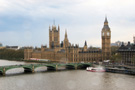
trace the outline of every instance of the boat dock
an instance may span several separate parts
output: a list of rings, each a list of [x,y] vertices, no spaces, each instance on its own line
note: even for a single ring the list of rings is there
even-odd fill
[[[131,67],[123,66],[119,66],[115,67],[105,67],[106,71],[106,72],[119,73],[128,74],[135,75],[135,67]]]

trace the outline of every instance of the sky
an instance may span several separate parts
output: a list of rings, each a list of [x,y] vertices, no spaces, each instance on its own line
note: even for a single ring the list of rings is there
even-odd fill
[[[120,41],[129,42],[127,41],[133,42],[133,35],[135,35],[135,0],[0,0],[0,41],[3,45],[3,46],[7,45],[11,46],[15,45],[20,46],[31,46],[35,47],[36,46],[40,47],[42,45],[47,45],[48,47],[49,41],[49,25],[51,26],[53,25],[53,21],[55,20],[55,24],[56,26],[60,25],[60,41],[64,40],[65,28],[67,31],[69,41],[73,44],[79,44],[79,46],[83,46],[86,39],[88,46],[102,47],[101,46],[101,31],[103,27],[103,26],[105,18],[106,15],[109,23],[109,27],[111,28],[111,42],[113,43],[119,40]]]

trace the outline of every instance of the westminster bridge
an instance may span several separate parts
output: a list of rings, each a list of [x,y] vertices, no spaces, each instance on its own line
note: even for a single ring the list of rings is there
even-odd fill
[[[93,65],[90,63],[70,63],[64,64],[54,63],[52,64],[28,64],[14,65],[0,66],[0,74],[2,75],[6,75],[6,71],[17,68],[24,68],[24,72],[30,72],[34,73],[36,68],[41,67],[45,67],[43,66],[47,67],[47,70],[56,70],[57,71],[59,67],[65,67],[67,69],[82,69]]]

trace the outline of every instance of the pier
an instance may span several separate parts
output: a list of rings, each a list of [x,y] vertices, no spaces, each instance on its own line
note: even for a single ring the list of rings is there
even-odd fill
[[[105,66],[106,72],[119,73],[128,74],[135,75],[135,67],[133,67],[125,65],[115,65],[113,66],[106,66],[106,68]]]

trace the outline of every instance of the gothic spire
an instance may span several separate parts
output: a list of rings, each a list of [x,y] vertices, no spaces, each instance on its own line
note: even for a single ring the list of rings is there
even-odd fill
[[[106,15],[104,23],[103,30],[110,30],[108,23],[107,17]]]
[[[105,23],[108,23],[107,16],[105,18]]]
[[[67,38],[67,30],[65,30],[65,38]]]
[[[60,26],[58,24],[58,32],[60,30]]]
[[[104,25],[108,25],[107,15],[105,18]]]
[[[87,46],[87,43],[85,39],[85,43],[84,46]]]

